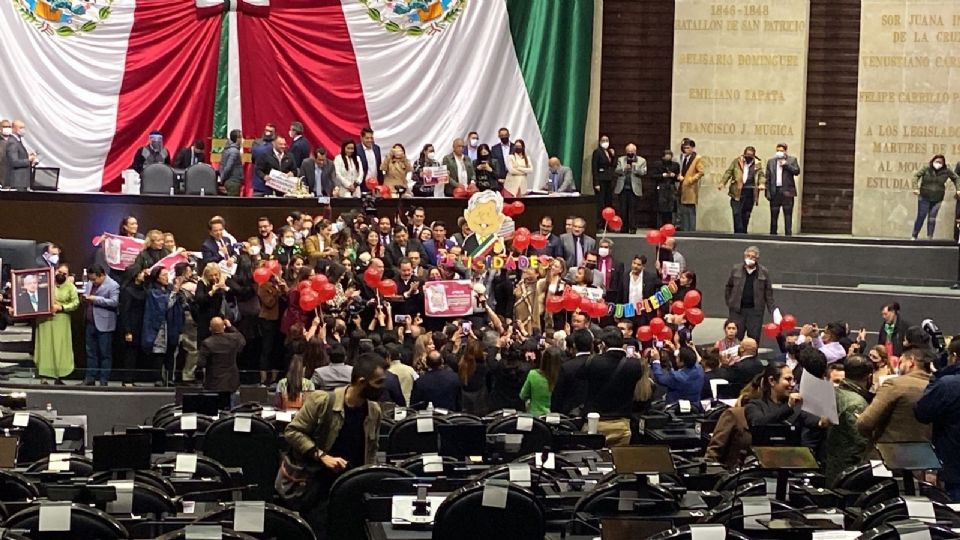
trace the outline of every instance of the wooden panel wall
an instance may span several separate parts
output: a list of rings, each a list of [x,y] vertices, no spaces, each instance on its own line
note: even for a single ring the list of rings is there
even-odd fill
[[[804,151],[801,232],[806,233],[835,234],[850,234],[852,230],[858,83],[860,0],[810,0],[810,19]]]
[[[670,144],[672,100],[674,2],[661,0],[604,0],[602,70],[600,114],[600,132],[608,135],[620,156],[626,143],[633,142],[638,146],[638,153],[649,162],[660,158],[663,149],[674,146]],[[641,227],[655,226],[653,182],[645,182],[643,202],[645,206],[641,215],[647,222],[642,222]],[[595,147],[597,142],[588,140],[586,145]]]

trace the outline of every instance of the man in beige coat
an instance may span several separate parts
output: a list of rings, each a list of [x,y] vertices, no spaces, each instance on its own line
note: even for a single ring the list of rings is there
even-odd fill
[[[899,366],[901,375],[885,381],[880,387],[874,399],[857,420],[857,430],[873,443],[886,443],[920,441],[929,441],[931,437],[930,426],[919,423],[914,416],[914,408],[928,384],[930,375],[930,359],[927,353],[920,349],[910,349],[901,355]]]

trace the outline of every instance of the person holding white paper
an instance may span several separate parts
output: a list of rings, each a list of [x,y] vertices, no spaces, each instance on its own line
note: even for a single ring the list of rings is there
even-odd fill
[[[840,382],[836,392],[836,405],[838,413],[838,424],[829,428],[826,440],[826,455],[825,474],[827,478],[835,478],[844,468],[861,463],[868,449],[868,440],[859,433],[856,427],[857,418],[867,408],[873,368],[872,363],[861,355],[854,355],[846,359],[844,365],[845,378]]]
[[[819,418],[801,409],[803,401],[799,393],[792,392],[794,388],[794,376],[792,370],[784,365],[767,365],[762,373],[761,386],[761,398],[749,402],[745,407],[745,414],[749,427],[762,426],[786,422],[791,424],[809,428],[824,427],[829,424],[827,418]]]

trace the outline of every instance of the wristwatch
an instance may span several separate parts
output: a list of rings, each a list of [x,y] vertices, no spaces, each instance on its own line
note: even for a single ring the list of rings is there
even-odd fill
[[[319,448],[315,448],[314,455],[315,455],[315,459],[319,461],[325,454],[323,450]]]

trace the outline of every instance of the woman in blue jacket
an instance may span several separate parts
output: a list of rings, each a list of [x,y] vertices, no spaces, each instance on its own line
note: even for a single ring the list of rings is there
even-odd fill
[[[673,403],[682,400],[687,400],[698,406],[704,382],[704,369],[699,365],[697,354],[691,347],[681,347],[676,357],[681,367],[669,371],[663,370],[658,352],[651,357],[651,368],[656,382],[668,389],[665,398],[667,403]]]
[[[181,291],[182,278],[176,278],[172,284],[170,280],[170,271],[159,265],[150,274],[144,308],[144,318],[141,339],[141,348],[150,359],[150,363],[157,386],[172,385],[175,355],[184,323],[184,297]]]

